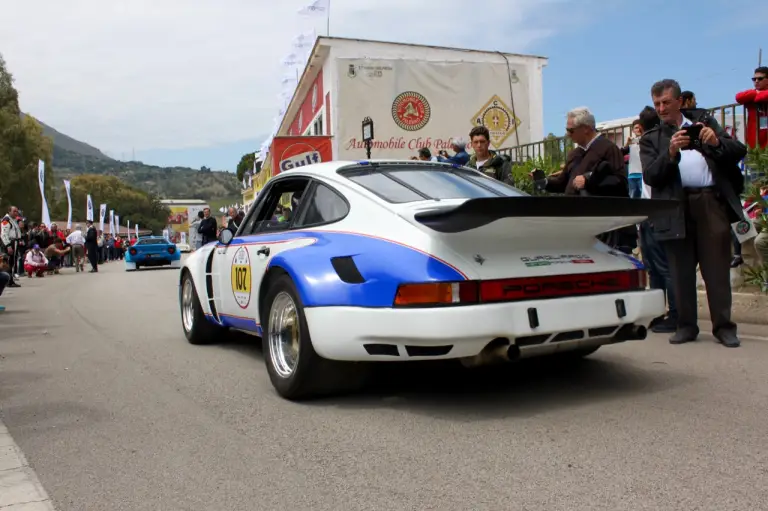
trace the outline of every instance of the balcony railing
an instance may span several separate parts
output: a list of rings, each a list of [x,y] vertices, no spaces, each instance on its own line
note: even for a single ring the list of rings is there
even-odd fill
[[[568,136],[560,137],[550,136],[544,140],[507,148],[498,149],[498,153],[508,155],[515,162],[523,162],[534,159],[546,159],[554,164],[565,163],[568,152],[576,146]],[[745,143],[745,131],[747,127],[746,109],[737,103],[713,108],[708,110],[728,132],[732,136]],[[598,123],[598,131],[621,147],[625,146],[628,139],[632,136],[631,123],[622,125],[609,127],[601,129]]]

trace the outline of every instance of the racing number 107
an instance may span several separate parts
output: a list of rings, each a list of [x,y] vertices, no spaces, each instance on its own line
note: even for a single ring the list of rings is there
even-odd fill
[[[249,270],[248,266],[240,266],[235,268],[235,288],[239,291],[248,291],[248,286]]]

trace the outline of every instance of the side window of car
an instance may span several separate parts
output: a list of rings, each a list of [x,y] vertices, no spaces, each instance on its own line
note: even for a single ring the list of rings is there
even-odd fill
[[[309,178],[296,178],[276,183],[271,187],[261,203],[257,204],[258,211],[254,211],[253,217],[247,220],[254,223],[249,231],[243,230],[243,234],[261,234],[271,232],[279,232],[287,230],[292,226],[294,218],[294,212],[310,182]]]
[[[267,194],[263,197],[258,197],[252,206],[248,216],[246,218],[244,223],[238,231],[238,236],[245,236],[255,234],[261,212],[265,206],[270,197],[272,186],[267,189],[262,191]]]
[[[338,221],[345,217],[349,212],[349,206],[347,202],[340,194],[324,184],[316,183],[312,195],[305,200],[309,200],[305,205],[304,209],[295,225],[305,227]]]

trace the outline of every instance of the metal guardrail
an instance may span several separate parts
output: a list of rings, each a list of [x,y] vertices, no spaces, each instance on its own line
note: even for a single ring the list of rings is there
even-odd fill
[[[503,155],[507,155],[515,162],[521,163],[533,159],[544,159],[554,164],[565,163],[568,152],[575,147],[574,142],[567,136],[560,137],[550,136],[544,140],[507,148],[501,148],[497,152]],[[742,105],[736,104],[730,104],[709,109],[710,112],[729,133],[745,143],[745,131],[747,127],[746,109]],[[597,130],[621,147],[625,146],[632,133],[632,123]]]

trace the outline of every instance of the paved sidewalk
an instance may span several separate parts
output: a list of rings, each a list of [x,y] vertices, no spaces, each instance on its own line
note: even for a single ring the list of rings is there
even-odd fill
[[[4,424],[0,420],[0,511],[54,511],[54,507],[38,479],[33,469],[29,466],[25,457],[18,446],[10,435]]]

